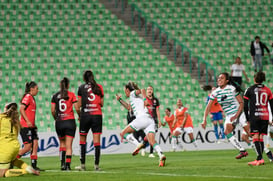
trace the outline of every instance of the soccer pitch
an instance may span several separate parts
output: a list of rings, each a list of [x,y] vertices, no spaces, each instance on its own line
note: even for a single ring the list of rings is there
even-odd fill
[[[154,181],[165,180],[163,181],[186,180],[206,181],[209,180],[221,181],[230,180],[257,180],[273,180],[273,163],[270,163],[264,154],[265,165],[261,166],[248,166],[246,162],[253,161],[256,157],[254,150],[249,150],[249,156],[240,160],[236,160],[235,157],[239,152],[236,150],[219,150],[217,151],[196,151],[174,152],[166,152],[165,154],[167,158],[165,167],[158,167],[158,157],[154,158],[149,158],[147,153],[143,158],[140,154],[134,157],[129,154],[101,155],[101,171],[93,171],[93,161],[94,159],[92,155],[87,156],[87,171],[78,171],[74,170],[75,166],[79,165],[79,157],[75,155],[72,159],[71,172],[60,171],[59,157],[40,157],[38,160],[38,166],[47,171],[43,172],[42,171],[40,176],[27,175],[14,178],[5,178],[8,180],[14,180],[19,181],[24,180],[33,181],[31,180],[48,181],[63,181],[74,180],[79,181],[83,180],[106,181]],[[28,163],[31,161],[27,158],[23,159]]]

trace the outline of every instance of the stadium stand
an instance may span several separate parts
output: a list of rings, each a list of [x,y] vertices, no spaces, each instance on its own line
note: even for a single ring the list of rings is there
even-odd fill
[[[105,91],[105,105],[103,109],[104,119],[103,123],[104,129],[112,129],[123,128],[126,123],[126,112],[115,99],[115,93],[123,93],[123,85],[129,80],[136,81],[142,88],[152,84],[155,88],[155,94],[161,102],[161,113],[167,106],[174,108],[177,98],[181,98],[185,104],[190,109],[196,127],[201,120],[203,111],[205,93],[201,91],[199,83],[171,61],[162,55],[135,32],[120,20],[96,0],[88,1],[76,1],[71,0],[55,1],[7,1],[1,0],[0,35],[0,77],[0,105],[2,110],[5,103],[12,101],[19,102],[24,92],[25,81],[33,80],[37,82],[40,91],[36,97],[37,105],[36,123],[40,131],[55,131],[54,122],[50,112],[51,95],[59,89],[59,82],[64,75],[70,79],[70,90],[77,93],[77,88],[82,82],[82,74],[85,69],[93,69],[97,82],[103,84]]]
[[[133,7],[135,6],[141,10],[142,16],[151,21],[158,23],[170,36],[179,40],[193,51],[195,55],[199,55],[215,67],[218,73],[225,71],[230,72],[230,66],[234,61],[237,56],[241,57],[246,68],[249,77],[253,77],[254,73],[252,66],[252,61],[249,51],[250,43],[256,35],[260,36],[262,40],[267,46],[271,45],[272,37],[272,32],[270,28],[272,25],[272,18],[271,14],[273,5],[271,0],[261,0],[257,1],[251,0],[242,0],[220,1],[209,0],[205,1],[199,0],[195,1],[179,0],[172,1],[162,0],[159,1],[155,0],[146,1],[136,0],[129,0],[129,4]],[[265,65],[264,69],[268,78],[272,77],[272,65],[269,65],[268,55],[264,57]],[[272,78],[267,81],[270,88],[272,88]]]

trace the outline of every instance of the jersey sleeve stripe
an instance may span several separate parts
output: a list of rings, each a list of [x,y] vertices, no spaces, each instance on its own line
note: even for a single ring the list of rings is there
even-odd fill
[[[21,103],[21,104],[26,106],[26,107],[30,106],[24,103]]]
[[[249,100],[249,98],[245,96],[242,98]]]

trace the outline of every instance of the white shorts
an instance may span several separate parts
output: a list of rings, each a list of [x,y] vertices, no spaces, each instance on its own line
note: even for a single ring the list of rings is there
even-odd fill
[[[247,121],[244,113],[242,112],[240,116],[236,121],[235,119],[232,123],[230,120],[230,118],[234,116],[236,113],[235,113],[231,115],[227,115],[225,121],[225,125],[228,124],[233,124],[235,126],[238,124],[240,124],[241,127],[243,127],[247,126]]]
[[[144,130],[145,134],[151,133],[155,133],[155,125],[154,121],[151,116],[144,114],[146,115],[141,115],[137,117],[129,124],[131,128],[135,130],[135,131]]]
[[[273,133],[273,126],[271,125],[269,125],[269,132],[272,133]]]
[[[183,131],[188,134],[193,133],[193,128],[191,127],[187,127],[182,129],[181,127],[177,127],[173,132],[177,132],[176,131],[180,133],[181,135]]]
[[[234,116],[236,113],[235,113],[231,115],[227,115],[225,121],[225,126],[226,128],[226,124],[233,124],[235,126],[239,124],[242,128],[243,128],[248,125],[247,122],[244,112],[242,112],[239,118],[238,117],[236,121],[235,119],[232,123],[230,120],[230,118]],[[243,129],[242,134],[243,134],[247,135],[246,131]]]

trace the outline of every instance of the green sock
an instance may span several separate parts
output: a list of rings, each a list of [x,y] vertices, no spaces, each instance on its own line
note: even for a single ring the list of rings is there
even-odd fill
[[[228,139],[232,137],[234,135],[232,133],[228,133],[230,134],[226,135]]]

